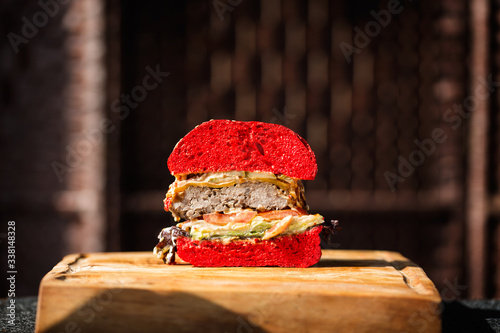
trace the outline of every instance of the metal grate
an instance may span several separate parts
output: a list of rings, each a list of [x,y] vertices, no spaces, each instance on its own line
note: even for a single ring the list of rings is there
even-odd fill
[[[123,3],[122,63],[122,91],[129,91],[143,77],[145,66],[158,63],[172,74],[169,79],[124,121],[122,131],[128,135],[121,139],[122,247],[129,249],[147,249],[152,241],[143,238],[173,221],[161,210],[161,200],[171,179],[165,167],[166,158],[178,139],[199,123],[214,117],[282,123],[306,138],[317,155],[319,171],[316,181],[307,183],[307,197],[312,210],[343,220],[344,230],[340,246],[347,248],[390,249],[399,251],[421,264],[442,289],[451,281],[464,279],[466,269],[473,272],[473,266],[464,263],[465,243],[472,244],[464,228],[468,209],[465,205],[467,165],[468,139],[469,120],[465,117],[458,123],[455,106],[465,106],[469,86],[467,61],[469,56],[469,10],[467,1],[403,1],[388,23],[380,23],[392,2],[279,0],[232,3],[199,0],[186,3],[157,4],[146,7],[128,1]],[[472,281],[471,290],[480,290],[486,275],[478,274]],[[356,52],[346,57],[344,43],[357,47]],[[363,45],[357,44],[360,30],[366,37]],[[224,11],[215,5],[221,3],[226,4]]]

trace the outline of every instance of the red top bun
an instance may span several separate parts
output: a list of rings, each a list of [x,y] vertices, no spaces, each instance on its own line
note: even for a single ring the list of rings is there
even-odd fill
[[[168,168],[173,175],[209,172],[235,171],[266,172],[281,174],[298,179],[311,180],[315,178],[317,171],[315,155],[306,141],[296,133],[286,127],[275,124],[252,121],[248,122],[227,120],[210,120],[197,126],[178,142],[168,160]]]

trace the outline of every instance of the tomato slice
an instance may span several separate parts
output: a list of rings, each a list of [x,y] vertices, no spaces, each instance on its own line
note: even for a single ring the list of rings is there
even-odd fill
[[[203,214],[203,220],[208,223],[216,225],[226,225],[231,222],[240,223],[248,223],[257,215],[256,211],[245,210],[240,212],[227,214],[214,213],[210,214]]]
[[[284,218],[271,228],[265,232],[264,236],[261,238],[264,240],[272,238],[284,232],[291,222],[293,216],[290,215]]]
[[[280,220],[288,216],[296,216],[307,215],[307,211],[306,213],[302,208],[300,212],[298,209],[289,209],[285,210],[267,211],[266,212],[258,213],[258,215],[267,220]]]

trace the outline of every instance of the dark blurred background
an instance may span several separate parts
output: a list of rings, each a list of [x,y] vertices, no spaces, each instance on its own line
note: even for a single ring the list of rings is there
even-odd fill
[[[16,221],[17,295],[34,295],[43,276],[67,253],[93,251],[151,251],[161,228],[174,222],[161,203],[172,178],[165,163],[176,142],[198,123],[214,118],[267,121],[286,125],[308,140],[318,159],[319,172],[316,180],[306,183],[310,210],[341,221],[342,231],[329,246],[344,249],[373,249],[398,251],[422,266],[444,296],[482,298],[500,297],[500,156],[499,103],[500,59],[499,40],[500,8],[497,1],[433,0],[414,1],[238,0],[155,1],[47,0],[43,1],[1,0],[0,5],[0,203],[2,269],[5,273],[7,221]],[[5,296],[7,288],[2,286],[0,296]]]

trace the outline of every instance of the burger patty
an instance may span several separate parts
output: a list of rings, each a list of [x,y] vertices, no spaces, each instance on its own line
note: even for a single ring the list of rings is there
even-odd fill
[[[235,208],[250,208],[261,211],[285,209],[288,206],[289,200],[286,192],[273,184],[264,182],[245,182],[236,185],[219,188],[213,188],[201,186],[191,186],[185,189],[183,193],[178,195],[172,202],[170,210],[174,216],[189,220],[196,219],[204,214],[217,212],[222,213]]]

